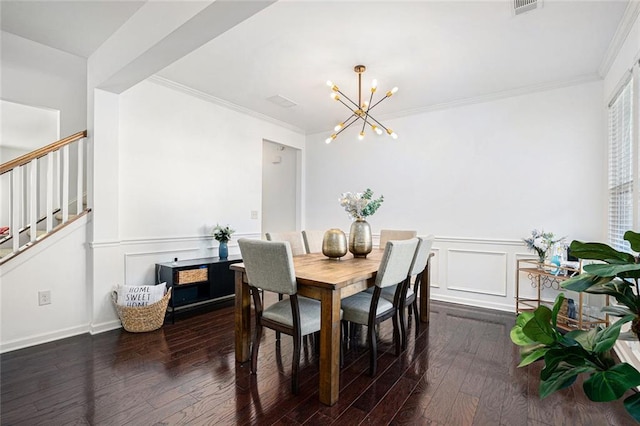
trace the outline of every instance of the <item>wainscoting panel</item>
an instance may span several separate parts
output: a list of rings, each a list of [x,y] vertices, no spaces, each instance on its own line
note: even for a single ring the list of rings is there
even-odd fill
[[[501,252],[485,251],[481,250],[449,249],[447,255],[448,260],[447,265],[448,289],[452,290],[475,293],[479,293],[507,297],[507,252]]]
[[[432,247],[432,252],[435,255],[430,259],[431,265],[431,283],[430,287],[439,288],[441,280],[440,277],[440,259],[441,253],[440,248]]]

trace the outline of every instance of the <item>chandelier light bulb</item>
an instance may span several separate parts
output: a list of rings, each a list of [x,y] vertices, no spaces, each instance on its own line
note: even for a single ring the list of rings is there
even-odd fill
[[[337,93],[333,92],[332,92],[330,96],[333,99],[337,101],[338,99],[339,101],[339,97]]]
[[[389,97],[396,93],[398,91],[398,87],[394,87],[394,88],[387,92],[386,96]]]
[[[378,135],[380,135],[384,132],[381,129],[374,125],[373,127],[372,125],[372,130]]]
[[[344,123],[340,123],[334,127],[334,131],[336,131],[336,132],[340,130],[344,125]]]
[[[328,85],[326,86],[332,87],[334,84],[329,80],[327,80],[326,84]]]
[[[325,140],[326,145],[327,144],[330,144],[335,138],[336,140],[337,134],[332,134],[330,137]]]
[[[364,131],[361,131],[358,136],[358,140],[363,140],[365,135]]]
[[[375,92],[377,88],[377,80],[375,79],[373,79],[371,85],[371,93],[375,93]]]

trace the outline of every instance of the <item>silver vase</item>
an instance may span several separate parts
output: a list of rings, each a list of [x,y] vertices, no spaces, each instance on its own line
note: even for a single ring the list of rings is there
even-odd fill
[[[338,260],[342,257],[346,255],[347,251],[347,241],[345,233],[342,230],[334,228],[329,230],[325,232],[323,239],[322,247],[322,251],[324,255],[330,258]]]
[[[349,250],[356,258],[359,257],[365,258],[373,250],[371,229],[369,223],[363,219],[358,218],[352,223],[349,236]]]

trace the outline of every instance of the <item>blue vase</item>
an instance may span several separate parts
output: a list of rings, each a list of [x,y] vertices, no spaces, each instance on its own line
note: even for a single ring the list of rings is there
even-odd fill
[[[554,255],[551,260],[551,263],[556,266],[559,267],[561,266],[561,262],[560,257],[559,255]],[[551,273],[558,275],[560,272],[560,268],[556,268],[551,271]]]
[[[228,243],[226,242],[219,242],[218,255],[220,259],[227,259],[228,257]]]

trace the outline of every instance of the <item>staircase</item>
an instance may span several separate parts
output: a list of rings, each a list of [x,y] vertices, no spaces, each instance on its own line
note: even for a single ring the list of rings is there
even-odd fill
[[[1,165],[0,172],[0,265],[19,255],[59,230],[92,211],[87,205],[87,176],[90,172],[87,168],[86,143],[87,132],[85,130],[45,146]]]

